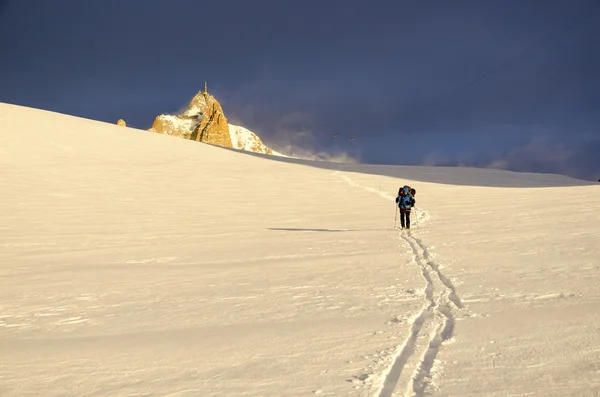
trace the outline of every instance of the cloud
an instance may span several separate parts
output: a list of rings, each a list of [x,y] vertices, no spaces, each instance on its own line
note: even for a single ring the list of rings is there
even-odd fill
[[[352,153],[336,145],[328,145],[323,138],[324,134],[320,134],[320,140],[314,130],[316,122],[311,113],[298,110],[286,113],[281,116],[259,121],[253,106],[243,106],[236,109],[229,117],[230,123],[241,125],[255,132],[267,146],[278,152],[292,157],[310,160],[346,163],[360,163],[360,155],[358,151]]]
[[[500,169],[520,172],[549,173],[565,175],[584,180],[598,180],[600,176],[600,139],[589,139],[576,142],[567,142],[556,137],[539,135],[534,137],[527,144],[517,146],[499,153],[491,150],[486,153],[481,152],[475,153],[464,153],[457,155],[442,154],[438,152],[432,152],[423,157],[422,165],[433,165]]]
[[[489,168],[506,169],[508,170],[530,172],[539,172],[560,173],[565,170],[571,159],[573,154],[573,149],[561,142],[557,142],[545,137],[538,136],[526,145],[512,149],[505,155],[499,158],[490,160],[484,167]]]
[[[276,151],[294,158],[317,161],[322,161],[338,163],[342,163],[355,164],[360,163],[359,159],[355,156],[353,156],[344,151],[316,151],[287,145],[285,146],[272,146]]]
[[[275,124],[271,132],[266,139],[272,146],[275,150],[293,157],[312,160],[347,163],[356,163],[360,162],[358,153],[351,154],[345,149],[335,146],[325,148],[323,143],[317,137],[313,130],[315,122],[311,114],[299,111],[283,115]]]

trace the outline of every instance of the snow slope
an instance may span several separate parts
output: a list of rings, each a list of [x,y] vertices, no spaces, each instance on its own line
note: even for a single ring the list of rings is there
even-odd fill
[[[598,396],[600,385],[600,187],[566,178],[481,170],[482,180],[523,186],[543,184],[547,187],[492,187],[410,180],[406,175],[431,177],[432,168],[325,165],[250,154],[139,130],[0,103],[0,185],[2,189],[0,235],[0,396],[9,396],[458,396]],[[394,195],[405,182],[417,188],[417,207],[411,232],[394,230]],[[473,172],[467,169],[439,169],[451,181],[472,181]]]

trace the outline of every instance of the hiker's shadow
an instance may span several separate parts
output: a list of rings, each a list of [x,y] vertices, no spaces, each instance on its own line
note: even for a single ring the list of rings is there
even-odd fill
[[[356,231],[358,230],[348,229],[334,229],[314,228],[268,228],[269,230],[280,231],[284,231],[305,232],[349,232]]]

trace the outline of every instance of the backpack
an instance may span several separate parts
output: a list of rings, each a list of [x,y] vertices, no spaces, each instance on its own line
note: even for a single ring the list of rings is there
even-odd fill
[[[406,185],[400,189],[399,199],[397,199],[398,206],[402,209],[405,209],[410,210],[412,206],[414,206],[415,202],[414,197],[416,193],[416,189],[410,187],[410,186]],[[407,195],[404,194],[404,189],[407,188],[410,193],[412,197],[409,199]]]
[[[416,189],[413,188],[408,185],[404,185],[404,188],[408,188],[410,192],[413,197],[416,195]]]

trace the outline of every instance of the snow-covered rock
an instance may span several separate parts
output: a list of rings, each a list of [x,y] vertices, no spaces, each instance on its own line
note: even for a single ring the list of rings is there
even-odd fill
[[[232,142],[232,147],[236,149],[258,153],[270,154],[271,155],[275,154],[271,149],[267,147],[255,133],[241,126],[229,124],[229,128],[230,138]]]

